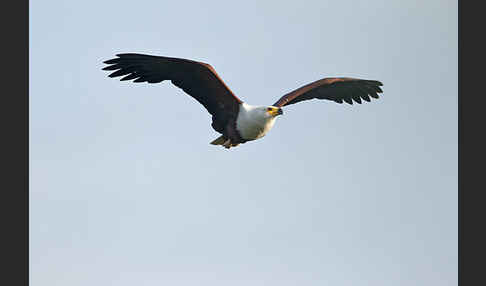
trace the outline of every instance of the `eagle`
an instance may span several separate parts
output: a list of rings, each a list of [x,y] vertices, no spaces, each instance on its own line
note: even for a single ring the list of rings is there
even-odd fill
[[[253,140],[259,139],[265,136],[273,126],[277,117],[283,114],[282,107],[303,101],[314,99],[326,99],[340,104],[344,102],[352,105],[353,101],[361,104],[362,100],[370,102],[370,98],[379,99],[378,93],[382,93],[382,82],[375,80],[369,80],[347,77],[328,77],[313,82],[296,89],[284,95],[273,104],[269,106],[258,106],[247,104],[233,94],[211,65],[203,62],[180,58],[131,53],[116,54],[117,57],[103,62],[108,65],[102,70],[113,71],[108,77],[122,77],[121,81],[132,80],[136,82],[158,83],[167,80],[201,103],[212,116],[212,128],[222,135],[209,143],[215,145],[221,145],[228,149]]]

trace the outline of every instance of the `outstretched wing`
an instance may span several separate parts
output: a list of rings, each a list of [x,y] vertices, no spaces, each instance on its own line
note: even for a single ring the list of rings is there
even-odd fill
[[[382,93],[382,89],[379,87],[383,85],[381,82],[373,80],[367,80],[352,78],[325,78],[311,83],[297,89],[283,96],[275,103],[272,105],[279,107],[286,105],[294,104],[301,101],[313,99],[325,99],[334,101],[340,103],[346,102],[349,104],[353,104],[353,100],[356,102],[361,104],[361,99],[369,102],[371,97],[376,99],[379,98],[378,93]]]
[[[120,81],[129,80],[136,82],[158,83],[168,79],[175,85],[194,98],[206,108],[209,113],[213,115],[213,127],[216,131],[221,132],[229,119],[237,115],[239,109],[239,105],[242,101],[234,95],[217,74],[211,65],[205,63],[184,59],[129,53],[125,54],[117,54],[118,58],[111,59],[103,62],[108,65],[102,70],[115,71],[108,76],[111,77],[117,77],[124,76]]]

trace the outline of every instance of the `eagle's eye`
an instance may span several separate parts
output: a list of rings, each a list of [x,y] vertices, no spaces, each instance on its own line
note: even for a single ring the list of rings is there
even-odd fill
[[[272,108],[268,107],[270,108],[267,108],[267,111],[272,111]]]

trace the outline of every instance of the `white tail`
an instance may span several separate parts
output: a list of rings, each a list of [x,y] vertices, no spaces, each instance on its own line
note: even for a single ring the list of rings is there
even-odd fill
[[[224,145],[222,144],[226,141],[225,140],[223,136],[221,136],[217,138],[211,142],[210,143],[210,144],[215,145]]]

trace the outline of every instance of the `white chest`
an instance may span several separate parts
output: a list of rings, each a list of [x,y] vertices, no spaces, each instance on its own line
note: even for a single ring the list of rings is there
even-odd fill
[[[254,140],[263,137],[273,126],[275,122],[275,117],[271,117],[267,116],[265,112],[260,109],[252,107],[246,104],[241,104],[240,111],[236,123],[236,127],[242,138],[246,140]]]

